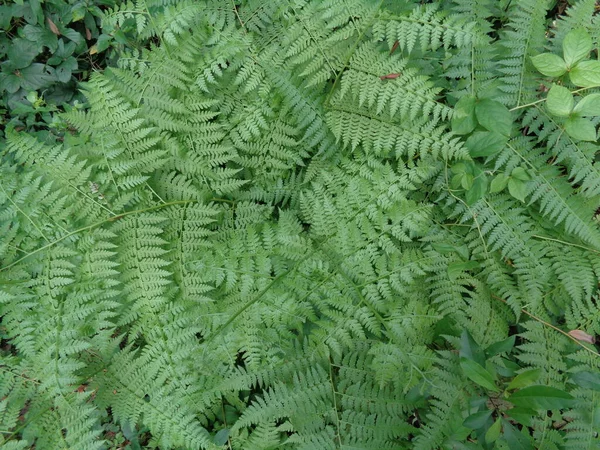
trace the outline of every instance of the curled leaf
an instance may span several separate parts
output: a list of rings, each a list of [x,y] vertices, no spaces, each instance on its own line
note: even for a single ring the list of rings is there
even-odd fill
[[[597,341],[596,340],[595,337],[581,330],[572,330],[568,332],[570,336],[580,341],[587,342],[593,344]]]

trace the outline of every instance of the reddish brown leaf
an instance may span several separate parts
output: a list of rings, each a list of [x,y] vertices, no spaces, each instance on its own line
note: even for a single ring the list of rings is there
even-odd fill
[[[597,341],[596,340],[595,337],[581,330],[572,330],[568,332],[570,336],[580,341],[587,342],[593,344]]]
[[[91,32],[87,27],[85,28],[86,40],[91,40],[92,38]]]
[[[395,79],[399,77],[402,74],[400,73],[391,73],[386,75],[380,76],[381,81],[382,80],[391,79]]]
[[[47,20],[49,27],[52,33],[58,36],[62,35],[61,34],[59,30],[53,21],[48,17]]]
[[[396,40],[393,45],[390,51],[390,55],[394,53],[395,52],[399,45],[399,42],[400,41]]]

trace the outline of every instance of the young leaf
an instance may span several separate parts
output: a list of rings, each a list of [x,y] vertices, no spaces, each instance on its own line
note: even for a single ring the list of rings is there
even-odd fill
[[[486,443],[490,444],[494,442],[499,438],[501,431],[502,427],[502,423],[501,418],[498,418],[494,423],[487,431],[485,435],[485,439]]]
[[[506,136],[510,135],[512,124],[512,119],[510,111],[501,103],[497,101],[488,99],[483,99],[478,101],[475,107],[475,112],[477,120],[482,126],[488,130],[497,132]]]
[[[549,112],[560,117],[567,117],[572,111],[574,104],[574,100],[572,94],[567,88],[554,84],[548,93],[546,102]]]
[[[492,376],[486,369],[476,362],[470,359],[465,358],[461,358],[460,363],[462,369],[466,376],[474,382],[488,390],[495,392],[499,392],[498,388],[495,384]]]
[[[576,65],[569,73],[570,81],[577,86],[584,87],[591,87],[600,86],[600,61],[593,60],[591,61],[583,61]]]
[[[507,136],[504,136],[497,132],[493,131],[478,131],[469,136],[465,144],[469,151],[471,157],[486,157],[494,155],[500,152],[504,147],[508,139]]]
[[[563,49],[564,59],[568,67],[571,67],[578,62],[587,57],[592,49],[592,40],[587,31],[581,28],[570,31],[565,37],[563,43]]]
[[[509,177],[504,173],[499,173],[492,181],[490,187],[490,193],[495,193],[500,192],[505,189],[508,183],[509,179]]]
[[[510,178],[508,181],[508,188],[510,195],[524,203],[525,201],[525,197],[527,193],[527,183],[521,180],[514,178]]]
[[[538,409],[548,410],[566,408],[573,404],[574,398],[568,393],[558,389],[547,386],[538,385],[528,387],[516,392],[509,397],[507,400],[517,406],[532,407]]]
[[[475,116],[475,105],[476,99],[472,96],[464,96],[456,103],[451,123],[452,130],[455,134],[462,135],[468,134],[474,130],[477,124]]]
[[[590,94],[585,97],[577,104],[573,110],[573,112],[577,113],[582,116],[600,116],[600,94]]]
[[[589,120],[584,118],[578,117],[570,117],[565,123],[565,130],[568,134],[572,138],[584,141],[596,141],[596,130],[594,124]]]
[[[518,375],[511,381],[507,387],[507,390],[517,389],[525,387],[531,384],[536,381],[539,377],[541,370],[539,369],[530,369],[532,370],[527,370],[523,372]]]
[[[535,68],[544,75],[554,77],[558,77],[563,75],[567,70],[567,66],[565,62],[561,57],[554,54],[548,53],[545,53],[538,55],[531,58]]]

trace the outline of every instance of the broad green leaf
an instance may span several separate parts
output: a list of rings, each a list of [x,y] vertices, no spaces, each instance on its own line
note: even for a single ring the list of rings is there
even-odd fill
[[[546,104],[549,112],[560,117],[567,117],[571,112],[574,105],[574,100],[572,94],[567,88],[554,84],[548,93]]]
[[[464,421],[462,425],[468,428],[475,430],[479,429],[485,426],[491,416],[493,411],[488,409],[488,410],[478,412],[471,415],[467,417]]]
[[[514,346],[515,340],[515,336],[513,335],[504,340],[497,342],[492,344],[486,348],[485,353],[488,358],[502,353],[508,353]]]
[[[547,386],[537,385],[524,388],[516,392],[509,397],[507,400],[517,406],[528,407],[547,410],[566,408],[573,404],[574,398],[568,393],[558,389]]]
[[[522,181],[527,181],[532,180],[530,176],[524,168],[520,167],[515,167],[511,173],[511,177]]]
[[[592,40],[587,31],[581,28],[570,31],[565,37],[563,43],[563,51],[564,59],[568,67],[572,67],[576,63],[589,56],[589,54],[592,49]]]
[[[472,174],[468,173],[464,173],[462,176],[461,181],[461,187],[466,190],[468,190],[472,187],[474,182],[474,178]]]
[[[464,329],[461,334],[461,346],[459,354],[461,358],[465,358],[470,359],[483,366],[485,363],[485,357],[483,351],[468,331],[469,330]]]
[[[582,372],[578,372],[571,375],[571,379],[577,386],[598,391],[600,391],[600,373],[583,371]]]
[[[464,96],[459,100],[455,106],[451,122],[452,130],[455,134],[462,135],[468,134],[474,130],[477,124],[475,117],[475,107],[476,99],[472,96]]]
[[[52,33],[49,29],[40,26],[28,25],[30,24],[23,26],[23,36],[28,40],[36,43],[39,47],[46,46],[51,52],[55,51],[57,47],[58,39],[56,35]]]
[[[529,434],[528,436],[529,431],[525,428],[523,432],[514,427],[508,420],[502,419],[503,431],[503,439],[507,442],[508,446],[511,450],[515,449],[522,450],[534,450],[535,448],[532,443]]]
[[[527,182],[513,178],[510,178],[508,182],[508,189],[511,196],[519,200],[524,203],[525,202],[525,198],[527,194]]]
[[[536,381],[539,377],[541,370],[539,369],[533,369],[522,372],[518,375],[511,381],[507,387],[508,390],[517,389],[525,387],[531,384]]]
[[[486,389],[495,392],[499,392],[498,388],[495,384],[492,375],[486,369],[476,362],[472,360],[463,357],[460,361],[461,367],[466,376],[474,382]]]
[[[12,44],[9,48],[7,54],[9,60],[16,69],[21,69],[29,66],[40,51],[40,45],[25,39],[17,38],[12,41]]]
[[[576,65],[569,73],[570,81],[577,86],[584,87],[591,87],[600,86],[600,61],[593,60],[591,61],[583,61]]]
[[[478,123],[490,131],[494,131],[506,136],[510,135],[512,124],[512,119],[510,111],[504,105],[497,101],[488,99],[482,99],[477,102],[475,106],[475,113]]]
[[[517,422],[525,426],[533,426],[533,418],[537,416],[538,412],[533,409],[525,407],[514,407],[506,411],[506,414],[513,418]]]
[[[490,444],[494,442],[499,438],[502,428],[502,422],[500,418],[498,418],[494,423],[487,431],[485,435],[485,439],[486,443]]]
[[[4,74],[0,74],[0,92],[2,92],[5,88],[8,93],[12,94],[18,91],[21,85],[21,78],[16,75],[12,73],[7,74],[3,73]]]
[[[490,193],[495,193],[500,192],[505,189],[508,183],[509,177],[504,173],[499,173],[492,181],[490,187]]]
[[[53,76],[48,71],[44,65],[40,63],[35,63],[20,71],[22,80],[21,85],[25,90],[37,90],[51,85],[55,80]]]
[[[570,117],[565,123],[565,130],[569,136],[575,139],[583,141],[596,141],[596,130],[594,124],[588,119],[580,117]]]
[[[554,54],[548,53],[544,53],[539,55],[538,55],[531,58],[534,65],[537,70],[544,75],[554,77],[558,77],[563,75],[567,70],[567,66],[565,62],[561,57]]]
[[[486,157],[494,155],[500,152],[504,147],[508,139],[508,137],[494,131],[476,131],[466,140],[465,144],[470,153],[471,157]]]
[[[230,429],[226,428],[218,431],[215,435],[214,440],[213,438],[213,443],[218,446],[223,446],[227,443],[230,433]]]
[[[573,111],[579,115],[584,116],[600,116],[600,94],[590,94],[581,99],[575,107]]]
[[[466,204],[471,205],[475,203],[482,198],[486,194],[488,185],[486,175],[482,172],[474,177],[472,185],[467,191],[465,195]]]

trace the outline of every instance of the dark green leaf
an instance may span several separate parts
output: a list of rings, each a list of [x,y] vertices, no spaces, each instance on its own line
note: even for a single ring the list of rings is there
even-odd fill
[[[568,393],[558,389],[547,386],[537,385],[524,388],[511,395],[507,400],[517,406],[529,407],[547,410],[567,408],[573,404],[574,398]]]
[[[30,65],[35,57],[38,55],[40,48],[36,43],[25,39],[17,38],[12,41],[12,44],[7,53],[8,58],[16,69],[21,69]]]
[[[21,85],[21,78],[12,73],[8,74],[4,73],[0,75],[0,93],[1,89],[5,89],[8,93],[12,94],[18,91]]]
[[[481,411],[473,414],[469,416],[464,420],[463,425],[468,428],[475,430],[484,427],[488,421],[491,416],[493,412],[492,410],[484,410],[486,411]]]
[[[462,273],[469,270],[478,268],[480,267],[480,263],[476,261],[468,261],[466,262],[460,262],[450,263],[448,266],[448,275],[450,279],[454,280]]]
[[[532,409],[524,407],[514,407],[506,411],[506,414],[512,418],[517,422],[525,426],[533,426],[534,418],[538,416],[538,412]]]
[[[582,87],[591,87],[600,86],[600,61],[595,60],[591,61],[583,61],[576,65],[569,73],[570,78],[573,84]]]
[[[571,375],[571,380],[578,386],[583,388],[595,390],[600,392],[600,373],[583,371],[582,372],[578,372]]]
[[[514,347],[515,339],[515,335],[507,337],[508,338],[490,345],[485,351],[485,353],[488,358],[497,355],[501,353],[508,353]]]
[[[528,450],[533,450],[535,449],[531,442],[531,438],[527,435],[517,429],[507,420],[503,419],[502,421],[503,429],[503,438],[507,443],[509,449]]]
[[[554,77],[558,77],[563,75],[567,71],[567,67],[565,61],[560,57],[556,55],[548,53],[544,53],[539,55],[532,57],[532,61],[535,67],[538,71],[544,75]]]
[[[494,131],[479,131],[472,134],[467,140],[465,144],[469,151],[471,157],[486,157],[494,155],[500,152],[504,147],[508,139],[508,137]]]
[[[44,46],[48,48],[51,52],[55,51],[57,47],[58,39],[56,35],[46,28],[42,28],[41,26],[34,26],[27,24],[23,29],[23,34],[26,39],[35,43],[40,48]]]
[[[574,100],[572,94],[567,88],[554,84],[548,93],[546,102],[548,110],[550,113],[560,117],[567,117],[572,111],[574,104]]]
[[[468,205],[472,205],[478,201],[483,198],[487,191],[488,184],[486,175],[482,172],[476,176],[473,180],[472,186],[467,190],[465,197],[466,202]]]
[[[230,429],[226,428],[218,431],[215,436],[213,440],[213,443],[218,446],[222,446],[226,444],[228,440],[230,432]]]
[[[563,51],[564,59],[568,67],[572,67],[576,63],[589,56],[589,54],[592,49],[592,40],[587,31],[582,28],[578,28],[571,31],[566,35],[563,41]]]
[[[465,358],[461,358],[460,363],[462,369],[466,376],[473,381],[484,388],[491,391],[495,392],[499,392],[498,388],[495,384],[493,377],[487,370],[476,362],[470,359]]]
[[[483,350],[479,346],[475,341],[469,332],[465,328],[461,335],[461,346],[459,354],[461,358],[465,358],[470,359],[474,361],[483,366],[485,363],[485,358]]]
[[[454,112],[451,123],[453,132],[460,135],[468,134],[474,130],[477,124],[475,117],[475,107],[476,99],[472,96],[464,96],[459,100],[455,106]]]
[[[495,131],[505,136],[509,136],[512,128],[512,119],[510,111],[502,104],[498,101],[487,99],[482,99],[477,102],[475,108],[475,112],[477,120],[483,127],[490,131]]]
[[[22,83],[22,87],[27,90],[37,90],[48,86],[54,82],[54,77],[48,72],[43,64],[35,63],[21,71]]]

